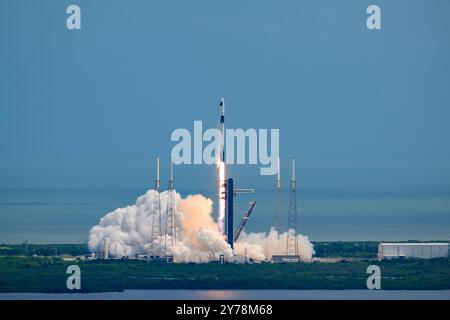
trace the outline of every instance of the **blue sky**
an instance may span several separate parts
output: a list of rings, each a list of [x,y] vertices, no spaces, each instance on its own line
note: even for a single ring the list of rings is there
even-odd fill
[[[139,187],[153,184],[153,159],[158,154],[168,158],[171,149],[170,134],[176,128],[192,128],[194,120],[203,120],[205,126],[217,126],[219,97],[225,96],[227,104],[227,126],[235,128],[279,128],[283,173],[288,169],[286,160],[293,155],[298,159],[299,185],[306,189],[357,190],[440,190],[448,193],[450,189],[450,82],[449,1],[263,1],[121,1],[1,0],[0,5],[0,187]],[[214,169],[202,166],[185,166],[176,169],[178,187],[209,187],[214,179]],[[273,186],[273,177],[259,177],[257,168],[230,168],[243,185]],[[369,31],[366,27],[366,9],[369,4],[378,4],[382,11],[382,31]],[[82,30],[70,31],[66,29],[66,6],[78,3],[82,12]]]

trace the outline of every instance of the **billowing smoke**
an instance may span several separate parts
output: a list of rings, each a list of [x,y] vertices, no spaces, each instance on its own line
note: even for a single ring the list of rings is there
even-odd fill
[[[280,234],[274,229],[272,228],[268,234],[266,232],[258,233],[251,233],[247,234],[243,231],[240,236],[237,243],[235,245],[235,253],[238,255],[246,255],[255,260],[262,260],[269,259],[274,255],[282,255],[286,254],[287,238],[287,232]],[[314,253],[313,244],[309,241],[308,236],[298,235],[297,238],[299,256],[305,260],[310,259]]]
[[[170,197],[169,190],[159,193],[154,190],[150,190],[138,198],[135,205],[119,208],[102,217],[99,223],[90,230],[88,246],[92,252],[101,252],[103,240],[106,236],[109,240],[109,254],[115,257],[127,256],[132,257],[137,254],[164,255],[172,255],[175,262],[207,262],[218,259],[221,254],[227,260],[233,256],[233,251],[227,243],[212,216],[213,202],[201,195],[190,195],[184,199],[174,191],[176,231],[176,245],[171,245],[170,236],[166,236],[166,219],[168,203]],[[280,235],[273,229],[268,233],[242,233],[235,246],[235,254],[245,256],[257,260],[263,260],[270,259],[273,254],[285,254],[287,237],[286,233]],[[306,236],[298,235],[299,256],[305,259],[311,258],[314,252],[313,246]],[[161,217],[162,234],[155,236],[152,242],[152,223],[157,223],[160,213]],[[158,204],[159,200],[161,205],[160,210]]]

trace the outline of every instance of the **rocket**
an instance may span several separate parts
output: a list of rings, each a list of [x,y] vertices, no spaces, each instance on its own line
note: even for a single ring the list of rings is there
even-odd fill
[[[224,98],[222,97],[219,105],[220,109],[220,119],[219,128],[221,133],[221,137],[219,153],[219,162],[225,162],[225,150],[224,141],[225,135],[224,137],[225,131],[224,125],[225,119],[224,111],[225,109],[225,105]]]
[[[220,232],[224,235],[226,235],[226,204],[226,170],[225,157],[224,134],[225,131],[224,124],[225,119],[224,114],[225,105],[224,98],[222,97],[219,104],[220,110],[220,117],[219,128],[221,136],[218,142],[218,146],[216,155],[217,159],[218,183],[218,223]]]

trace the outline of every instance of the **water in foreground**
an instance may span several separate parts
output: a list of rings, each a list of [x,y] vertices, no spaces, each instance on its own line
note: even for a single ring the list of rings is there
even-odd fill
[[[0,300],[450,300],[450,290],[435,291],[425,290],[348,290],[126,290],[122,292],[88,293],[53,294],[39,293],[0,293]]]

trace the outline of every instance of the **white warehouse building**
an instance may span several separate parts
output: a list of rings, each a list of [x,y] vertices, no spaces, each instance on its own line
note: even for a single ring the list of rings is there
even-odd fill
[[[441,258],[449,258],[449,243],[379,243],[378,248],[378,259],[418,258],[424,259]]]

